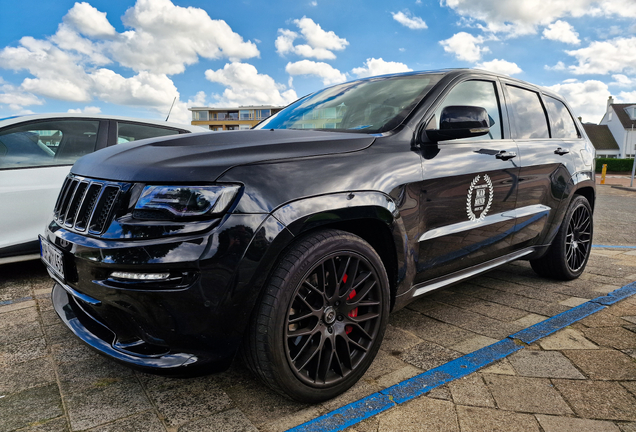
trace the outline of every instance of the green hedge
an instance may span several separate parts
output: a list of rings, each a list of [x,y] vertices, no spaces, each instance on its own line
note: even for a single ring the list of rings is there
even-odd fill
[[[634,163],[634,159],[623,159],[601,158],[596,158],[596,172],[601,174],[603,164],[607,164],[607,172],[631,172]]]

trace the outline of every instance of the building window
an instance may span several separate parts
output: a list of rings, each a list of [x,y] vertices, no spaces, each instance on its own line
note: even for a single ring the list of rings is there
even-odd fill
[[[239,130],[247,130],[251,129],[251,125],[239,125]]]
[[[194,121],[208,121],[209,117],[209,115],[208,111],[192,111],[192,117]]]
[[[252,120],[252,111],[250,110],[240,110],[239,112],[240,120]]]

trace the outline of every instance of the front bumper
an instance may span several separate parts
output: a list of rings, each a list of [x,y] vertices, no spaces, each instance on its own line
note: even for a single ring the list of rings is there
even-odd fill
[[[65,280],[48,271],[55,280],[52,297],[56,312],[73,333],[95,350],[117,361],[153,372],[183,375],[223,371],[229,367],[239,347],[253,307],[258,297],[262,275],[268,273],[272,255],[277,253],[276,241],[292,236],[275,218],[265,215],[229,215],[220,225],[208,232],[197,236],[126,241],[97,239],[78,235],[53,224],[46,230],[45,238],[63,252]],[[110,276],[113,271],[136,272],[171,272],[169,281],[122,281]]]

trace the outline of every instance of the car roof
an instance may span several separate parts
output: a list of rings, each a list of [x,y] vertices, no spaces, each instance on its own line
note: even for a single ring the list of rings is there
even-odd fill
[[[111,120],[131,122],[157,126],[170,127],[185,130],[192,132],[208,132],[208,130],[202,127],[193,125],[146,119],[121,116],[116,116],[99,114],[57,113],[47,113],[43,114],[31,114],[14,116],[0,119],[0,128],[12,125],[39,120],[69,119],[96,120]]]

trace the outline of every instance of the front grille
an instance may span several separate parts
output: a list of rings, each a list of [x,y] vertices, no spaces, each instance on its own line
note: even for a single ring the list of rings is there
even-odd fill
[[[63,185],[54,210],[54,218],[61,226],[80,232],[86,232],[88,227],[88,233],[99,235],[103,233],[108,226],[113,214],[121,192],[121,185],[97,180],[68,176]]]

